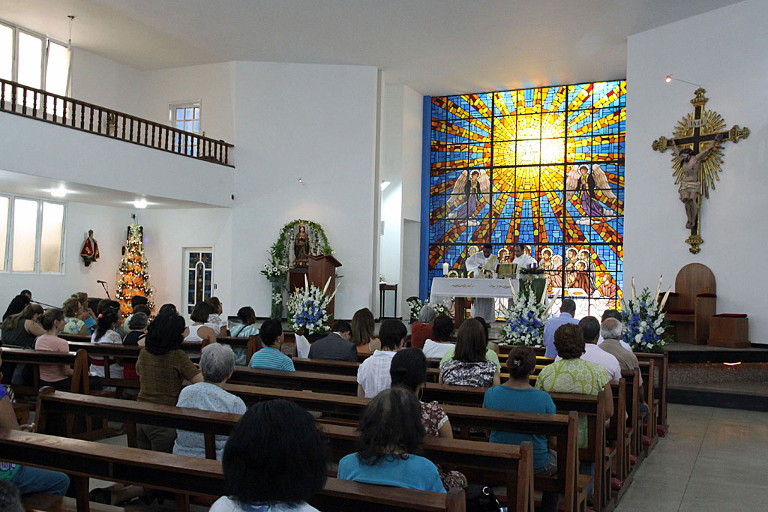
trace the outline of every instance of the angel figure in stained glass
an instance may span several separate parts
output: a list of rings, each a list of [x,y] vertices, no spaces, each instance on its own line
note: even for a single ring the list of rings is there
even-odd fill
[[[576,221],[578,225],[597,224],[600,217],[617,216],[611,209],[602,207],[597,196],[596,188],[602,191],[603,195],[610,199],[616,199],[615,194],[611,191],[609,183],[604,171],[598,164],[593,164],[591,172],[589,166],[585,164],[571,166],[566,182],[566,201],[569,201],[577,192],[585,216]]]
[[[457,179],[452,190],[447,206],[448,212],[447,219],[467,219],[468,226],[476,226],[481,223],[474,218],[479,202],[483,200],[490,205],[490,180],[484,169],[472,170],[470,175],[466,170],[461,173]]]

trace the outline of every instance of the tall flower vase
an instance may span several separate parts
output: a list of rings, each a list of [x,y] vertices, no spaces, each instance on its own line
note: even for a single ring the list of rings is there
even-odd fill
[[[283,314],[283,287],[280,283],[272,282],[271,307],[271,311],[270,318],[279,320],[282,319]]]

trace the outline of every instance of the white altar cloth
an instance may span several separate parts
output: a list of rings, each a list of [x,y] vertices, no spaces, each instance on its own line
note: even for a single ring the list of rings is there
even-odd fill
[[[433,278],[430,293],[430,302],[437,303],[457,297],[496,298],[510,298],[514,296],[510,288],[510,280],[516,292],[519,291],[519,281],[516,279],[487,279],[465,278]]]

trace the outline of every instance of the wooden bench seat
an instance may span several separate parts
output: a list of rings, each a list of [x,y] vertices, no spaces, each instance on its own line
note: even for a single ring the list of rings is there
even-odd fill
[[[40,493],[24,496],[21,500],[26,512],[78,512],[77,504],[77,500],[73,498],[58,496],[54,496]],[[90,501],[89,506],[90,512],[125,512],[126,508],[91,502]]]
[[[113,512],[96,504],[92,510],[88,497],[88,479],[95,478],[142,486],[174,493],[177,497],[176,511],[189,511],[189,496],[216,497],[223,495],[224,483],[221,462],[78,440],[18,431],[0,431],[0,450],[2,460],[69,473],[76,490],[77,512]],[[372,510],[391,512],[405,509],[435,512],[465,512],[464,490],[455,490],[447,494],[362,484],[329,478],[325,487],[310,503],[323,509],[345,511]]]

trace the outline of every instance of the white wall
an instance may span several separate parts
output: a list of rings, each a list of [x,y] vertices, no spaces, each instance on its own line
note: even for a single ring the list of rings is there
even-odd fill
[[[131,209],[100,206],[69,202],[66,206],[64,254],[64,269],[61,275],[12,273],[2,274],[2,286],[0,286],[0,304],[4,310],[11,299],[23,289],[31,289],[34,299],[57,307],[74,292],[83,291],[94,297],[105,297],[103,289],[97,280],[107,281],[110,294],[114,297],[117,271],[121,258],[121,248],[125,241],[125,228],[130,222]],[[88,267],[84,266],[79,255],[89,229],[93,229],[95,237],[99,244],[100,258]]]
[[[234,103],[237,107],[235,114],[235,144],[237,148],[237,170],[235,174],[235,203],[232,219],[233,254],[232,259],[233,288],[231,301],[237,304],[251,304],[260,316],[269,315],[271,290],[268,282],[259,272],[267,259],[267,251],[285,224],[300,217],[322,224],[340,263],[341,289],[336,297],[336,317],[350,319],[356,309],[372,305],[374,214],[376,125],[377,69],[370,67],[238,62],[236,66]]]
[[[626,181],[624,274],[626,283],[634,276],[639,287],[654,287],[661,273],[669,285],[680,268],[690,262],[704,263],[713,271],[717,280],[717,311],[721,313],[748,313],[751,342],[768,343],[768,316],[765,312],[763,292],[768,286],[768,276],[757,268],[766,248],[768,224],[763,217],[768,186],[768,121],[764,106],[768,100],[768,56],[764,50],[768,41],[768,22],[764,0],[749,0],[630,37],[628,48],[627,162]],[[729,129],[734,124],[750,127],[751,135],[737,144],[726,142],[723,169],[717,188],[703,204],[701,218],[703,244],[699,254],[692,256],[686,243],[685,216],[672,175],[670,152],[662,154],[651,150],[651,142],[662,135],[669,137],[676,122],[692,110],[693,86],[680,82],[665,83],[664,77],[671,73],[678,78],[704,85],[709,101],[705,107],[722,114]]]
[[[71,97],[76,99],[136,116],[146,118],[147,112],[143,107],[143,100],[146,89],[146,78],[145,73],[76,47],[73,50],[71,68]]]
[[[183,250],[187,247],[214,247],[214,294],[222,301],[225,315],[235,315],[238,309],[248,303],[231,303],[233,281],[238,283],[238,275],[232,271],[232,210],[228,208],[204,208],[202,209],[188,209],[144,210],[137,217],[137,222],[144,226],[145,250],[150,276],[150,283],[154,289],[154,299],[156,304],[173,303],[181,310],[187,284],[186,268],[183,259]]]

